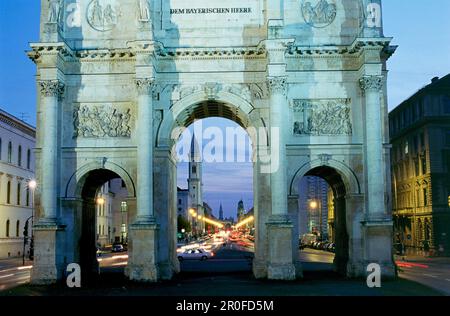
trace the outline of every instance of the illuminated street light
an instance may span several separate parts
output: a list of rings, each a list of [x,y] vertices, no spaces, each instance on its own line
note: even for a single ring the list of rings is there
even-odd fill
[[[97,204],[102,206],[103,205],[105,204],[105,199],[101,197],[100,196],[97,200]]]
[[[311,209],[317,209],[318,205],[317,201],[314,200],[309,202],[311,203],[309,204]]]
[[[28,184],[28,186],[31,190],[35,190],[37,186],[37,184],[36,180],[32,179],[34,180],[30,180]]]

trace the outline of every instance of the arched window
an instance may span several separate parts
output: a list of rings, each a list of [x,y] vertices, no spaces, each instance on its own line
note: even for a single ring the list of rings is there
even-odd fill
[[[21,184],[20,181],[17,185],[17,203],[15,204],[20,205],[21,205]]]
[[[27,151],[27,169],[31,169],[31,151],[29,148]]]
[[[8,163],[12,163],[12,144],[13,143],[9,142],[8,147]]]
[[[7,196],[6,200],[7,204],[11,204],[11,181],[8,181],[7,186]]]
[[[20,223],[19,219],[18,221],[17,219],[16,226],[16,237],[19,237]]]
[[[6,225],[6,237],[9,237],[10,235],[10,220],[7,220]]]
[[[22,146],[19,145],[18,150],[18,165],[19,167],[22,166]]]

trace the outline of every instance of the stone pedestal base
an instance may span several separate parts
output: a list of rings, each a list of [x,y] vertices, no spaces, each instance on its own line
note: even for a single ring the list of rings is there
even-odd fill
[[[267,278],[267,263],[264,261],[253,260],[252,268],[253,274],[256,279],[263,279]]]
[[[273,280],[295,280],[297,277],[296,269],[294,264],[292,248],[292,238],[293,226],[288,219],[282,218],[272,218],[268,224],[267,222],[268,244],[268,257],[267,278]]]
[[[393,223],[389,220],[378,220],[374,221],[367,221],[363,223],[363,231],[365,247],[363,264],[363,269],[354,269],[358,271],[363,270],[365,275],[367,274],[367,266],[373,263],[379,264],[381,268],[382,279],[389,279],[397,277],[397,270],[394,262],[392,250]]]
[[[61,249],[61,242],[62,234],[64,231],[64,227],[59,226],[54,223],[39,223],[33,227],[34,231],[34,259],[33,268],[31,272],[31,284],[36,285],[45,285],[54,284],[61,280],[64,274],[63,259],[62,257],[63,253],[63,249]]]
[[[129,235],[130,233],[129,255],[128,264],[125,270],[125,273],[130,280],[141,282],[157,282],[159,277],[159,271],[157,263],[157,254],[158,236],[159,226],[153,223],[137,223],[137,224],[130,225]]]
[[[159,278],[162,280],[171,280],[173,276],[175,271],[173,265],[169,262],[161,262],[159,263],[158,264]]]

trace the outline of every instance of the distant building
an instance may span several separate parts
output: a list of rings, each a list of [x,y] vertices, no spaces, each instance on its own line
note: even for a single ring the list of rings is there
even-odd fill
[[[97,238],[97,243],[101,248],[115,243],[127,243],[128,235],[128,207],[127,202],[128,192],[122,179],[114,179],[104,184],[98,192],[96,200],[96,216]]]
[[[177,190],[177,216],[181,216],[188,220],[189,217],[189,190],[187,189],[182,189],[178,187]]]
[[[224,214],[223,210],[222,203],[220,204],[219,215],[219,220],[223,221],[224,219]]]
[[[326,181],[318,177],[305,176],[300,182],[299,194],[299,232],[300,236],[309,233],[318,233],[322,232],[324,238],[328,239],[328,229],[329,225],[328,220],[328,193],[329,187]]]
[[[35,128],[10,114],[4,111],[0,110],[0,259],[21,256],[23,252],[24,237],[23,233],[26,222],[29,218],[29,223],[28,236],[31,237],[32,220],[30,219],[33,214],[33,194],[32,189],[28,187],[30,180],[34,179],[35,162],[34,153],[36,133]],[[28,242],[25,252],[28,254],[29,248]]]
[[[243,220],[246,214],[246,211],[244,205],[244,203],[241,199],[238,203],[237,212],[237,221],[239,222]]]
[[[389,115],[390,135],[392,146],[392,185],[394,229],[394,243],[406,245],[407,250],[415,252],[422,250],[427,243],[433,251],[443,251],[446,255],[450,255],[450,74],[441,79],[434,78],[431,83],[420,90],[393,110]]]

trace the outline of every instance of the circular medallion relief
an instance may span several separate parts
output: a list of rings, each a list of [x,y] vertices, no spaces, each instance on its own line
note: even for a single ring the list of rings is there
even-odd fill
[[[87,20],[91,27],[98,31],[102,32],[107,31],[114,29],[117,24],[118,19],[117,10],[117,0],[92,0],[89,4],[87,10]]]
[[[337,8],[335,0],[303,0],[301,3],[301,9],[303,17],[306,23],[312,27],[321,28],[325,27],[331,24],[335,20],[337,13]]]

